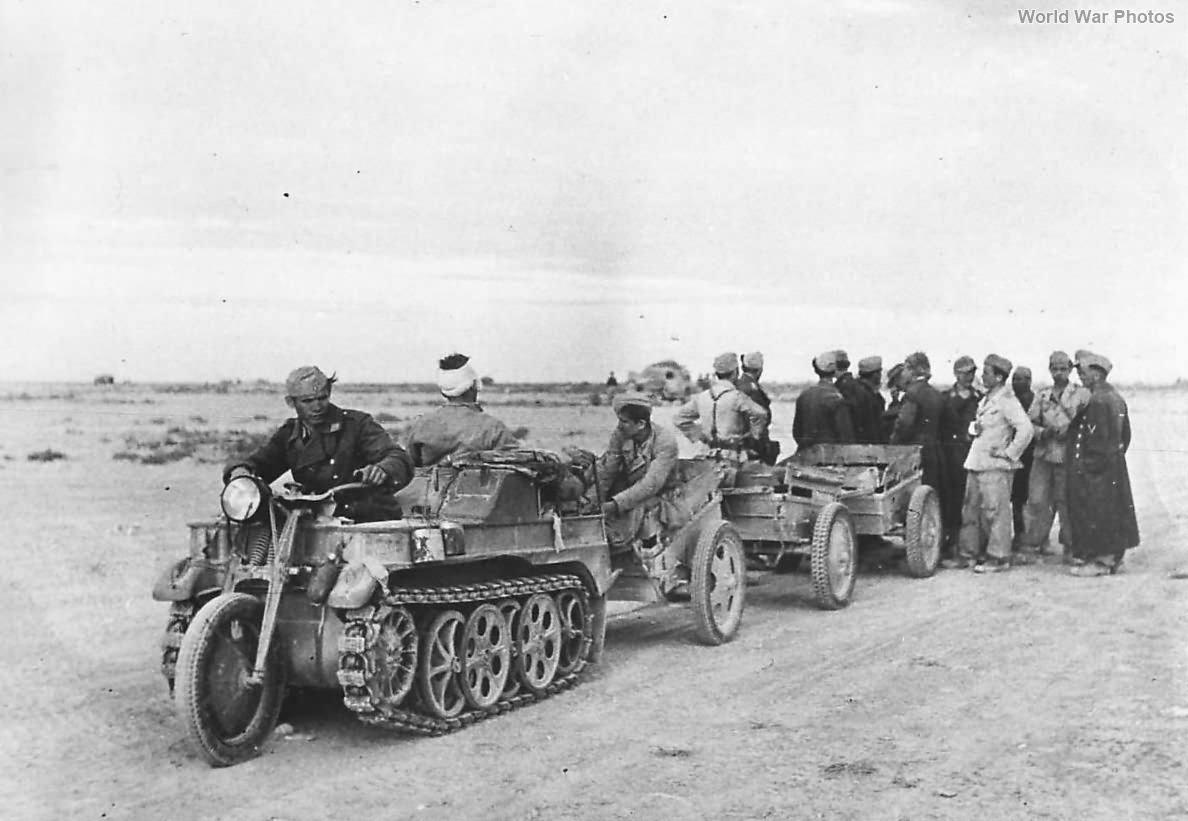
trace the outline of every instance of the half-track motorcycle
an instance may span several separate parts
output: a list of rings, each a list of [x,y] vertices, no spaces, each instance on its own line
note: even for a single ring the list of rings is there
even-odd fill
[[[276,724],[286,686],[341,690],[345,705],[366,723],[408,733],[434,736],[548,696],[577,682],[585,666],[598,658],[605,633],[605,598],[614,576],[600,515],[583,514],[559,498],[556,460],[541,458],[423,468],[396,496],[406,518],[360,524],[334,516],[335,507],[363,487],[348,484],[317,495],[292,490],[276,492],[252,477],[233,478],[222,491],[220,519],[190,524],[190,553],[157,581],[153,598],[172,603],[163,644],[162,670],[174,693],[178,714],[201,755],[213,766],[231,765],[255,755]]]

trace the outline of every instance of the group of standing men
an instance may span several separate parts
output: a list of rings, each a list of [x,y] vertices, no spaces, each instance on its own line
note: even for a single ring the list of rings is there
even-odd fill
[[[819,381],[798,396],[792,432],[799,449],[820,443],[880,443],[921,445],[923,481],[936,489],[941,503],[946,567],[992,572],[1006,571],[1012,563],[1030,563],[1043,554],[1060,554],[1075,575],[1103,575],[1117,572],[1125,550],[1139,543],[1125,456],[1131,438],[1126,403],[1106,379],[1113,366],[1106,357],[1082,349],[1074,358],[1059,350],[1048,359],[1053,385],[1036,393],[1031,390],[1031,371],[993,353],[985,358],[981,391],[975,386],[976,362],[966,355],[954,362],[954,385],[943,392],[932,386],[928,355],[917,351],[889,370],[887,383],[892,399],[886,406],[879,390],[883,381],[881,357],[860,360],[857,379],[849,374],[850,361],[843,350],[820,353],[811,363]],[[1059,551],[1050,548],[1050,532],[1056,515],[1060,518]],[[1074,366],[1082,386],[1068,382]]]

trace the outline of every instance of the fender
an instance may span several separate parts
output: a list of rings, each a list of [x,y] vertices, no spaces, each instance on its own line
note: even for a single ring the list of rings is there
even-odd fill
[[[184,601],[195,597],[200,590],[217,586],[217,582],[207,577],[216,570],[206,560],[193,557],[186,557],[176,562],[156,580],[152,593],[152,599],[159,601]]]

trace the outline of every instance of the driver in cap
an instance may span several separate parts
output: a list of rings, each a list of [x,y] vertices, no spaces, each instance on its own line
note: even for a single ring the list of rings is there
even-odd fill
[[[286,380],[286,403],[297,415],[287,420],[262,447],[247,455],[230,460],[223,471],[224,482],[241,475],[253,475],[269,483],[290,470],[295,481],[311,492],[320,493],[338,485],[359,481],[376,488],[372,496],[339,507],[340,514],[359,521],[400,518],[400,509],[391,494],[407,484],[413,475],[412,462],[408,455],[369,414],[362,411],[340,408],[329,401],[336,377],[327,377],[317,366],[302,366],[292,371]]]

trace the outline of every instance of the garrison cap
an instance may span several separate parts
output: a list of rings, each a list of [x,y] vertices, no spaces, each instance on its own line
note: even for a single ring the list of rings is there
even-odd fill
[[[859,374],[873,373],[882,370],[882,361],[881,356],[868,356],[860,360],[858,364],[858,370]]]
[[[818,355],[813,361],[815,368],[825,374],[832,374],[836,372],[837,368],[837,351],[825,351]]]
[[[286,396],[293,398],[303,398],[316,396],[324,390],[329,388],[336,380],[335,376],[327,377],[318,367],[309,365],[296,368],[288,376],[285,383],[286,391]]]
[[[953,369],[954,373],[961,373],[969,371],[976,371],[977,367],[973,358],[967,355],[962,355],[954,362]]]
[[[1056,350],[1051,353],[1049,357],[1049,367],[1060,365],[1072,366],[1072,361],[1068,354],[1062,350]]]
[[[836,366],[838,370],[845,370],[849,368],[850,364],[848,354],[845,350],[839,349],[833,352],[836,362]]]
[[[890,368],[886,374],[888,386],[895,387],[902,376],[904,371],[904,363],[897,363]]]
[[[723,374],[728,373],[738,368],[739,358],[735,352],[725,352],[718,355],[713,361],[714,374]]]
[[[650,397],[642,392],[632,391],[620,393],[615,395],[612,400],[612,408],[616,414],[620,413],[624,408],[630,406],[645,409],[649,418],[652,411],[652,403]]]
[[[1077,352],[1077,362],[1078,366],[1091,367],[1096,367],[1100,369],[1108,375],[1112,369],[1112,364],[1109,359],[1102,355],[1087,351],[1082,350]]]
[[[764,366],[764,358],[762,352],[752,352],[742,355],[742,363],[743,367],[753,370],[761,370]]]
[[[1010,375],[1013,367],[1012,363],[1007,359],[997,354],[991,353],[985,358],[984,367],[993,367],[1005,377]]]

